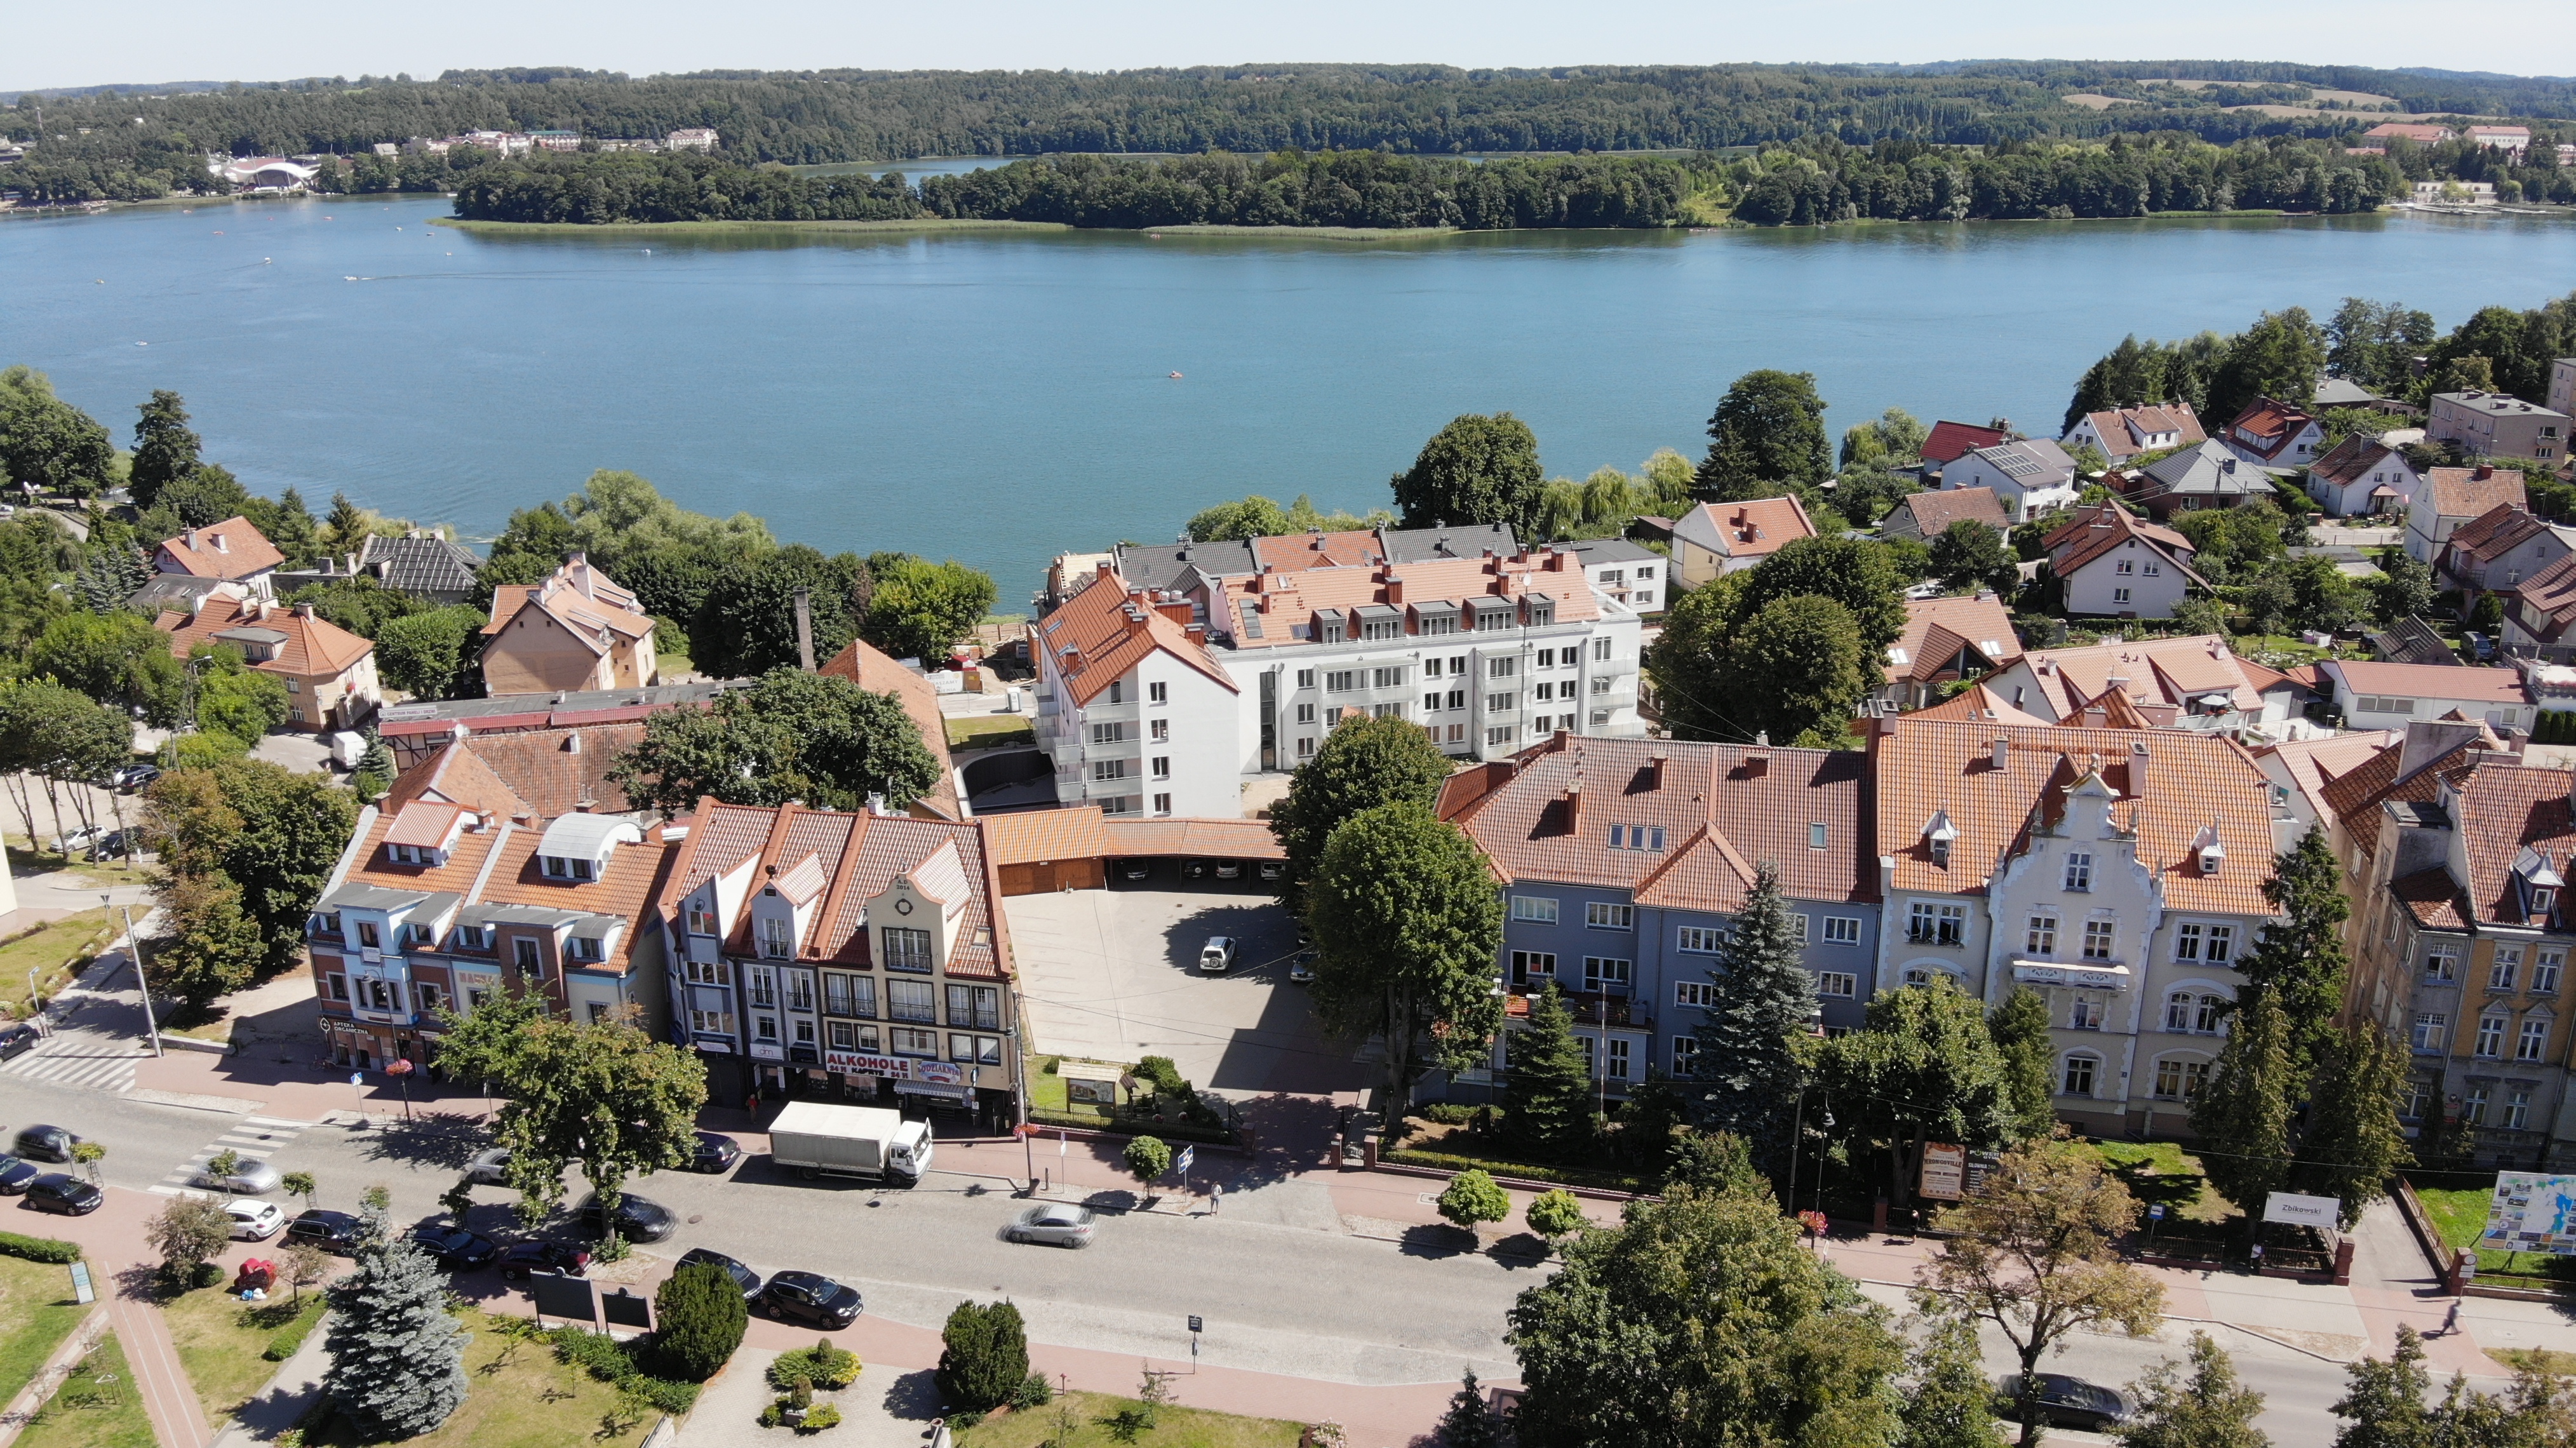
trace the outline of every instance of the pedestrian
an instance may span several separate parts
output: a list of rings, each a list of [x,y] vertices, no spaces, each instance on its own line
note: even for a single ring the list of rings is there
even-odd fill
[[[1209,1194],[1210,1216],[1216,1215],[1220,1211],[1224,1188],[1221,1182],[1212,1182]]]
[[[746,1110],[756,1123],[760,1110],[760,1098],[756,1089],[747,1095]]]
[[[2455,1298],[2450,1304],[2439,1334],[2446,1338],[2454,1334],[2458,1329],[2460,1309],[2460,1301]]]

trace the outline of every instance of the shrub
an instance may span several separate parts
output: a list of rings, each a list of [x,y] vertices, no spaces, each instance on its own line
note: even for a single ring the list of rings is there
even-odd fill
[[[947,1405],[972,1411],[986,1411],[1008,1402],[1030,1374],[1024,1324],[1018,1309],[1008,1301],[981,1306],[966,1300],[953,1310],[943,1330],[944,1349],[936,1371],[936,1384]]]
[[[1423,1107],[1418,1114],[1424,1118],[1435,1123],[1447,1125],[1465,1125],[1474,1119],[1476,1108],[1463,1103],[1449,1102],[1437,1102]]]
[[[1123,1165],[1142,1187],[1170,1170],[1173,1156],[1167,1144],[1154,1136],[1140,1136],[1130,1140],[1122,1154]]]
[[[799,1426],[799,1432],[817,1432],[839,1425],[843,1418],[836,1406],[825,1404],[809,1410]]]
[[[1054,1398],[1054,1388],[1044,1373],[1032,1371],[1012,1393],[1009,1405],[1015,1409],[1024,1409],[1050,1404]]]
[[[53,1265],[65,1265],[82,1259],[82,1249],[78,1243],[0,1232],[0,1254]]]
[[[1440,1214],[1455,1225],[1471,1231],[1478,1223],[1503,1221],[1509,1212],[1509,1195],[1482,1170],[1471,1169],[1458,1174],[1440,1194],[1437,1204]]]
[[[607,1383],[662,1412],[676,1415],[687,1414],[694,1406],[700,1390],[696,1383],[677,1382],[648,1375],[639,1370],[629,1348],[610,1336],[568,1326],[552,1333],[557,1360],[583,1368],[594,1378]]]
[[[1569,1190],[1557,1189],[1540,1194],[1531,1201],[1525,1212],[1525,1220],[1533,1232],[1551,1241],[1580,1229],[1587,1223],[1578,1200]]]
[[[784,1351],[771,1364],[767,1376],[771,1387],[786,1392],[799,1380],[809,1381],[814,1387],[835,1390],[846,1387],[860,1375],[863,1368],[858,1355],[819,1339],[813,1347]]]
[[[742,1292],[732,1279],[715,1266],[702,1264],[684,1267],[662,1284],[656,1293],[657,1329],[653,1354],[664,1376],[701,1384],[719,1371],[741,1345],[748,1324],[748,1311]]]

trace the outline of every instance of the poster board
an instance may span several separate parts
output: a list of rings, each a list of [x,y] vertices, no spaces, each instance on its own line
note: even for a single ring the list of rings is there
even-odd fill
[[[1118,1087],[1115,1080],[1096,1077],[1087,1077],[1066,1073],[1064,1079],[1069,1103],[1114,1106],[1118,1103]]]
[[[2478,1241],[2479,1248],[2565,1255],[2576,1254],[2576,1176],[2504,1171],[2498,1173],[2487,1224]]]
[[[1928,1142],[1923,1149],[1917,1193],[1924,1198],[1947,1201],[1960,1201],[1966,1196],[1968,1155],[1964,1146]]]

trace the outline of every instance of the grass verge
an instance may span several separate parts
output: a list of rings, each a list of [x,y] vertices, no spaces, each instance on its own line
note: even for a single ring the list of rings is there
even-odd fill
[[[408,1440],[408,1448],[575,1448],[579,1445],[639,1445],[660,1415],[628,1404],[618,1390],[592,1379],[578,1367],[558,1362],[548,1342],[514,1339],[497,1330],[498,1321],[489,1314],[468,1311],[464,1320],[474,1336],[464,1356],[470,1386],[465,1402],[437,1431]],[[344,1420],[334,1419],[324,1430],[306,1435],[308,1445],[357,1448],[360,1441]]]
[[[324,1310],[320,1293],[307,1290],[300,1306],[284,1299],[246,1304],[219,1287],[190,1291],[163,1302],[164,1316],[184,1366],[210,1423],[221,1424],[268,1383],[279,1366],[262,1355],[274,1335],[298,1325],[308,1330]]]
[[[2415,1190],[2441,1240],[2451,1248],[2473,1248],[2485,1230],[2493,1197],[2493,1187],[2430,1188],[2418,1185]],[[2476,1248],[2477,1269],[2482,1279],[2499,1279],[2498,1284],[2542,1290],[2576,1291],[2576,1259],[2528,1252],[2519,1253]]]
[[[112,1332],[87,1356],[16,1442],[18,1448],[154,1448],[154,1433],[129,1366]]]
[[[1051,1442],[1057,1448],[1117,1448],[1130,1443],[1145,1448],[1295,1448],[1305,1425],[1289,1421],[1236,1415],[1168,1405],[1155,1410],[1155,1426],[1127,1439],[1113,1434],[1110,1424],[1122,1413],[1143,1406],[1135,1399],[1074,1391],[1059,1395],[1051,1405],[1014,1412],[953,1434],[958,1448],[1034,1448]]]
[[[33,1379],[38,1369],[79,1323],[87,1310],[74,1302],[68,1266],[43,1264],[12,1257],[0,1257],[0,1391],[13,1393]]]
[[[0,942],[0,1005],[12,1016],[23,1015],[29,971],[36,971],[41,993],[50,999],[98,954],[113,935],[106,910],[92,909],[49,923]]]

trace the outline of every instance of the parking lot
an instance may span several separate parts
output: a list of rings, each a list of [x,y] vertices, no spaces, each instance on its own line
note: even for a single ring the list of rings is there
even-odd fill
[[[1230,1093],[1326,1093],[1357,1088],[1372,1076],[1352,1046],[1326,1038],[1307,1002],[1305,988],[1286,980],[1297,946],[1294,924],[1249,866],[1238,880],[1180,879],[1173,861],[1157,860],[1146,880],[1129,881],[1123,862],[1112,862],[1110,888],[1012,896],[1004,901],[1037,1051],[1128,1063],[1148,1054],[1168,1055],[1192,1083]],[[1223,975],[1207,975],[1196,968],[1203,948],[1212,936],[1232,937],[1237,943],[1235,964]]]

